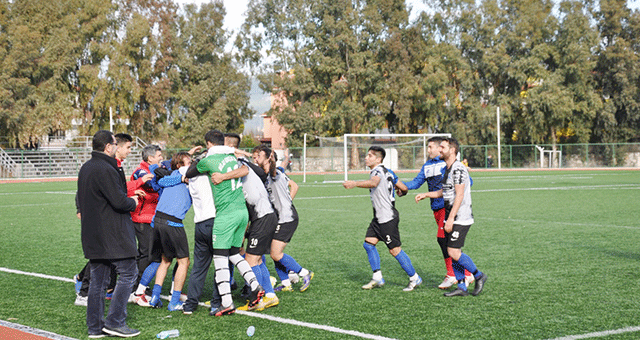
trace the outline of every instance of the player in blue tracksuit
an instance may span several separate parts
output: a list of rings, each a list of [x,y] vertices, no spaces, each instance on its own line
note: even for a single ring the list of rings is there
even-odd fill
[[[159,179],[157,183],[162,189],[153,222],[153,241],[151,255],[153,262],[161,261],[160,265],[157,270],[155,283],[152,297],[149,303],[154,307],[161,307],[160,295],[163,282],[173,258],[177,259],[178,266],[174,279],[174,290],[168,307],[169,311],[182,310],[182,303],[180,297],[189,265],[189,247],[186,233],[184,229],[183,220],[192,203],[185,177],[186,171],[191,162],[191,155],[186,152],[179,152],[172,158],[171,165],[172,173]]]

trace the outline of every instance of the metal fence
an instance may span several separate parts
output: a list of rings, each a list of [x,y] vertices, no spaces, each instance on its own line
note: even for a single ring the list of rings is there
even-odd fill
[[[607,167],[640,168],[640,143],[613,143],[611,144],[558,144],[555,149],[559,151],[549,160],[546,152],[542,164],[540,148],[547,150],[553,149],[551,145],[509,145],[501,146],[501,169],[529,168],[534,169],[543,167],[580,168]],[[0,178],[75,177],[83,163],[90,158],[91,148],[86,146],[87,140],[79,141],[84,147],[45,148],[38,150],[0,149]],[[344,172],[344,152],[342,147],[311,147],[306,149],[306,158],[304,148],[290,148],[290,170],[296,172]],[[483,145],[479,146],[461,146],[461,159],[466,159],[470,168],[498,168],[498,149],[496,145]],[[415,170],[420,168],[424,162],[422,146],[406,146],[387,148],[387,158],[393,158],[392,168],[399,170]],[[367,170],[364,164],[364,160],[368,147],[359,147],[355,150],[349,146],[349,171]],[[142,142],[136,142],[128,158],[122,165],[128,177],[141,161]],[[171,157],[178,149],[163,149],[166,160]]]

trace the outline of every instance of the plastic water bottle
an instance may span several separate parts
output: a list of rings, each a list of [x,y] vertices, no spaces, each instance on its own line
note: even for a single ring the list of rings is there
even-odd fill
[[[175,338],[180,336],[179,330],[175,329],[172,330],[166,330],[159,333],[158,333],[156,337],[159,339]]]
[[[247,333],[248,336],[251,337],[254,335],[255,331],[255,327],[253,326],[249,326],[246,333]]]

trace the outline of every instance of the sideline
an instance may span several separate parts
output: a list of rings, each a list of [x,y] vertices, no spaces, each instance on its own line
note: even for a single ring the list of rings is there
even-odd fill
[[[573,335],[562,337],[551,339],[549,340],[572,340],[592,338],[599,337],[603,337],[611,335],[632,332],[636,332],[640,331],[640,326],[636,326],[634,327],[628,327],[615,330],[603,331],[590,333],[579,335]]]
[[[240,311],[236,311],[236,314],[244,315],[292,325],[322,330],[330,332],[354,336],[367,339],[380,340],[398,340],[396,339],[349,330],[345,330],[330,326],[311,323],[294,320],[263,314],[259,314],[254,312]],[[69,278],[54,276],[44,274],[28,272],[1,267],[0,268],[0,272],[24,275],[48,279],[73,283],[74,281]],[[52,338],[55,339],[63,339],[65,340],[73,338],[64,338]],[[161,296],[168,301],[169,296]],[[205,306],[202,302],[198,305]]]
[[[0,338],[7,339],[36,340],[48,339],[59,340],[77,340],[77,339],[68,337],[42,330],[6,321],[0,319]]]

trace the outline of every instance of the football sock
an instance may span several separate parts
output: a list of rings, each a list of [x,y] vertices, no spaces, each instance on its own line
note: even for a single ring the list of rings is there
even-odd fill
[[[174,291],[176,290],[172,291],[172,294],[170,303],[172,304],[176,304],[180,302],[181,292],[182,291]]]
[[[139,287],[137,292],[136,290],[136,294],[140,294],[144,293],[144,290],[147,286],[148,287],[155,275],[159,266],[160,266],[160,262],[151,262],[144,271],[139,284],[145,287],[142,291],[140,291],[140,286]]]
[[[230,280],[230,284],[236,283],[235,282],[234,275],[234,268],[235,268],[232,262],[230,260],[229,262]]]
[[[229,256],[215,255],[213,257],[215,269],[215,279],[218,286],[218,290],[222,300],[222,306],[226,307],[230,306],[233,302],[231,295],[229,280],[229,270],[228,266],[229,260]]]
[[[412,264],[410,259],[406,253],[402,250],[401,250],[395,258],[397,259],[403,269],[410,277],[415,276],[416,272]]]
[[[284,253],[282,258],[281,258],[279,262],[286,268],[291,271],[298,273],[303,269],[296,261],[294,258],[289,255],[285,253]]]
[[[378,270],[373,272],[373,276],[372,278],[377,281],[381,281],[383,278],[381,271],[382,270]]]
[[[274,265],[278,276],[282,282],[289,279],[288,272],[287,268],[278,261],[274,261]]]
[[[455,274],[452,265],[452,261],[451,257],[448,257],[444,259],[447,271],[447,276],[455,276]]]
[[[459,288],[466,291],[467,289],[465,282],[464,269],[463,267],[458,261],[452,260],[452,265],[455,275],[456,278],[458,282],[458,288]]]
[[[474,263],[472,259],[467,255],[465,253],[461,253],[461,255],[458,261],[463,267],[471,273],[473,273],[477,272],[477,268]]]
[[[153,291],[152,296],[155,297],[159,298],[161,293],[162,287],[161,285],[155,284],[153,287]]]
[[[231,261],[238,269],[240,273],[243,277],[245,281],[245,284],[249,284],[252,290],[257,288],[259,284],[255,274],[252,270],[251,267],[241,255],[237,254],[229,256],[229,258]]]
[[[266,293],[275,293],[270,279],[270,273],[264,261],[259,265],[259,266],[261,270],[261,273],[266,284],[261,284]]]
[[[372,271],[376,272],[374,271],[380,270],[380,257],[375,246],[373,244],[366,242],[365,241],[363,245],[366,251],[367,255]]]

